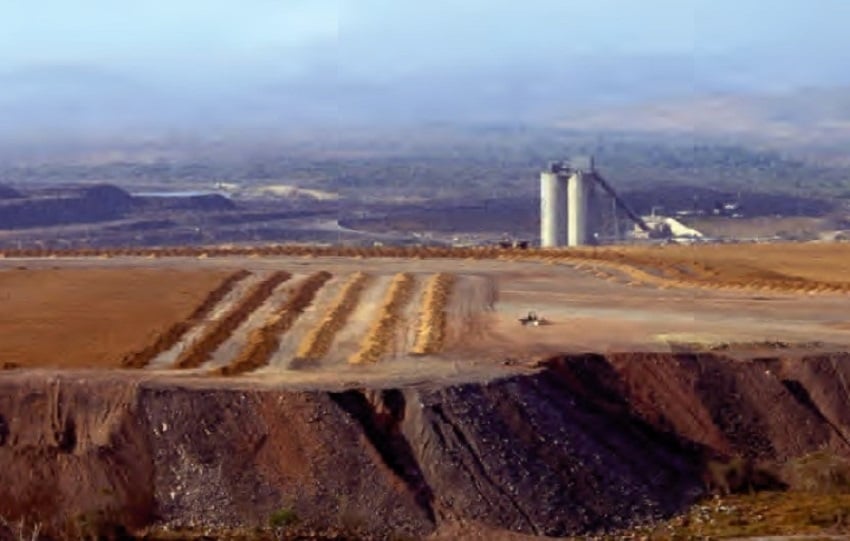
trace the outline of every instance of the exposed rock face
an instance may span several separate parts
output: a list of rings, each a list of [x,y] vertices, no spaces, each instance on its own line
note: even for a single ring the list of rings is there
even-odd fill
[[[151,523],[183,528],[265,527],[276,510],[294,510],[304,528],[354,530],[379,535],[425,536],[441,524],[464,520],[527,533],[562,535],[609,529],[680,511],[706,490],[703,475],[708,458],[738,455],[758,460],[781,460],[823,448],[849,456],[850,411],[840,379],[850,380],[847,365],[827,356],[791,361],[775,359],[741,362],[714,355],[650,355],[578,356],[548,361],[539,371],[481,383],[364,390],[314,391],[192,382],[182,384],[120,373],[46,375],[11,371],[0,377],[0,516],[13,520],[23,516],[57,527],[76,517],[99,513],[134,529]]]

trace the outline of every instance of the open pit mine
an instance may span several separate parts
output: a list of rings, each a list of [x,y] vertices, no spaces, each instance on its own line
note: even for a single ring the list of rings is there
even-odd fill
[[[850,312],[850,246],[811,244],[542,249],[358,248],[290,246],[145,250],[7,251],[0,258],[0,536],[26,530],[57,539],[90,535],[144,537],[441,539],[506,535],[563,536],[622,531],[674,517],[711,495],[767,488],[784,491],[788,482],[775,472],[788,462],[817,452],[850,458]]]

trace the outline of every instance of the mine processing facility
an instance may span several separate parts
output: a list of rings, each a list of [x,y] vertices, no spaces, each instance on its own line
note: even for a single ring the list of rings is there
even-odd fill
[[[614,243],[622,242],[627,238],[628,222],[633,224],[634,230],[630,236],[634,239],[662,239],[675,237],[693,239],[703,238],[700,233],[671,218],[651,216],[642,218],[628,205],[596,168],[593,157],[577,157],[569,160],[553,162],[540,174],[540,245],[544,248],[573,247],[591,244]]]

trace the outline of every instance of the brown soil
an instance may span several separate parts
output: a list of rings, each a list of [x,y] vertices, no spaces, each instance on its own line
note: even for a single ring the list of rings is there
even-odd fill
[[[0,378],[0,470],[6,472],[0,491],[0,515],[13,522],[23,516],[54,531],[83,516],[101,516],[132,529],[148,526],[207,531],[222,529],[262,533],[275,513],[284,510],[300,518],[288,533],[315,531],[418,539],[436,531],[500,532],[561,536],[614,530],[652,523],[684,511],[708,491],[737,492],[782,485],[770,473],[789,461],[816,452],[850,458],[850,446],[842,435],[850,429],[845,392],[836,392],[836,377],[850,377],[849,364],[829,357],[738,361],[717,354],[652,356],[580,356],[549,359],[539,368],[484,382],[357,389],[308,390],[275,386],[224,387],[205,380],[175,383],[164,379],[133,379],[132,374],[45,377],[36,373],[9,372]],[[653,365],[654,377],[640,378],[639,366]]]
[[[316,294],[333,275],[325,271],[321,271],[310,276],[294,289],[285,303],[271,318],[265,325],[251,334],[245,347],[231,363],[221,368],[218,373],[225,376],[230,376],[252,371],[267,364],[280,345],[280,335],[288,331],[299,317],[311,304]]]
[[[231,273],[217,269],[176,270],[172,269],[106,269],[102,268],[72,269],[67,268],[20,270],[14,269],[0,271],[0,365],[75,368],[109,368],[120,367],[124,358],[131,352],[148,347],[170,328],[191,316],[209,292]]]
[[[129,368],[141,368],[147,365],[156,357],[175,346],[194,326],[199,325],[228,294],[235,288],[238,283],[252,274],[244,270],[240,270],[226,277],[218,287],[211,291],[201,303],[186,320],[176,323],[159,336],[156,341],[142,349],[125,357],[121,364]]]
[[[337,333],[344,327],[351,315],[356,309],[363,291],[368,284],[370,276],[359,272],[351,276],[325,315],[320,324],[313,329],[301,342],[296,355],[296,359],[320,359],[326,355]]]
[[[177,360],[176,366],[180,368],[194,368],[200,366],[209,359],[217,348],[228,339],[235,329],[266,301],[276,288],[292,276],[288,272],[278,271],[254,286],[237,305],[232,308],[224,317],[209,329],[197,340],[190,345]]]

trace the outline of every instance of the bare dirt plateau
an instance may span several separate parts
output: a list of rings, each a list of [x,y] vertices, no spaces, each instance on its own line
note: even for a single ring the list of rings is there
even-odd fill
[[[798,247],[801,263],[795,264],[789,248],[757,254],[731,247],[727,253],[683,249],[586,251],[436,258],[266,256],[57,258],[5,257],[0,264],[0,362],[15,368],[0,372],[0,518],[40,523],[55,537],[71,537],[93,524],[141,532],[186,531],[267,534],[273,516],[297,516],[285,531],[292,535],[319,531],[330,537],[418,538],[475,528],[538,535],[572,535],[626,527],[678,514],[711,490],[729,491],[760,483],[774,488],[782,482],[766,474],[737,480],[716,475],[718,465],[744,459],[753,473],[819,450],[850,457],[848,278],[849,251]],[[516,319],[535,309],[549,324],[523,328]]]
[[[48,366],[60,368],[100,367],[116,367],[126,352],[144,346],[170,325],[186,317],[203,298],[226,274],[222,271],[202,269],[90,268],[68,268],[55,264],[32,269],[5,265],[0,268],[0,365],[11,364],[27,367]]]

